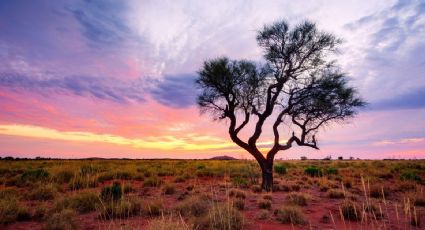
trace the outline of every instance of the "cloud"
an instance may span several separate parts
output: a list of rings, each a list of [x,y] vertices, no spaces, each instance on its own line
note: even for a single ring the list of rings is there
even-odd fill
[[[378,101],[369,105],[368,108],[374,110],[382,110],[405,109],[416,109],[425,108],[425,87],[421,87],[401,95],[396,95],[396,96],[389,99],[386,99]]]
[[[403,138],[399,140],[383,140],[372,143],[375,145],[382,146],[390,145],[401,144],[409,144],[420,143],[425,142],[425,138]]]
[[[143,85],[141,81],[125,82],[117,79],[96,77],[80,76],[49,77],[39,78],[32,76],[10,73],[0,73],[0,86],[5,87],[9,87],[17,89],[23,89],[37,92],[42,94],[51,93],[66,93],[81,96],[89,96],[104,100],[108,100],[116,102],[127,102],[131,100],[139,102],[144,101],[143,90]]]
[[[131,38],[133,38],[133,35],[130,29],[125,22],[124,15],[128,7],[120,2],[108,1],[83,1],[67,7],[72,14],[82,27],[84,36],[95,45],[99,45],[98,43],[118,45]]]
[[[347,23],[345,28],[352,34],[348,35],[349,41],[349,47],[346,55],[350,60],[347,65],[349,71],[357,81],[361,93],[372,103],[385,100],[394,97],[410,96],[410,91],[414,91],[421,87],[425,87],[425,80],[424,75],[425,69],[425,65],[421,64],[425,61],[425,41],[421,38],[425,36],[425,4],[420,1],[411,0],[409,1],[399,1],[392,5],[377,12],[364,16],[353,22]]]
[[[197,91],[195,85],[195,75],[183,75],[171,76],[167,75],[161,80],[157,83],[156,87],[153,87],[150,91],[150,93],[155,100],[164,105],[177,108],[185,108],[194,105],[196,102],[196,97]]]

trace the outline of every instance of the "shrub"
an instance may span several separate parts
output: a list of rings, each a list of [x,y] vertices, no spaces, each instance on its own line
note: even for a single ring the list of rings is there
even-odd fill
[[[310,198],[307,194],[299,193],[289,193],[286,198],[289,204],[302,206],[306,206]]]
[[[164,194],[169,195],[174,194],[176,190],[174,185],[172,184],[165,184],[163,188],[163,190],[162,188]]]
[[[292,206],[285,206],[285,207],[275,210],[275,215],[277,220],[282,223],[287,224],[305,224],[306,222],[304,215],[298,207]]]
[[[358,206],[353,202],[348,200],[345,200],[341,206],[341,210],[342,214],[345,219],[350,220],[356,221],[360,219],[360,210]]]
[[[246,195],[244,191],[237,189],[231,189],[229,192],[229,196],[232,197],[234,197],[240,199],[245,199],[246,197]]]
[[[408,172],[403,172],[400,177],[401,180],[409,180],[414,181],[421,182],[421,177],[414,172],[412,171],[406,171]]]
[[[281,164],[277,165],[274,166],[274,171],[280,175],[283,175],[287,173],[287,170],[285,166]]]
[[[92,192],[83,192],[85,193],[80,193],[63,199],[60,201],[56,203],[56,210],[71,209],[76,211],[80,213],[85,213],[93,211],[95,211],[99,204],[100,204],[100,200],[97,194]]]
[[[202,196],[192,196],[185,200],[181,203],[176,206],[176,210],[182,215],[187,216],[194,216],[198,217],[203,215],[207,213],[211,205],[211,201]]]
[[[338,173],[338,169],[331,167],[329,169],[328,167],[325,171],[326,174],[329,175],[337,175]]]
[[[62,210],[62,211],[58,213],[54,213],[51,217],[48,218],[45,225],[45,229],[48,230],[72,230],[77,229],[79,228],[78,224],[76,220],[76,213],[72,210]]]
[[[342,190],[338,189],[330,189],[329,191],[328,189],[327,195],[326,193],[327,197],[334,199],[340,199],[345,197],[344,192]]]
[[[57,192],[56,188],[51,184],[47,185],[40,185],[30,191],[29,192],[27,195],[28,199],[32,200],[45,201],[54,199],[55,196]]]
[[[270,209],[271,207],[272,202],[269,200],[261,199],[263,200],[259,200],[257,203],[258,207],[261,209]]]
[[[150,177],[144,180],[143,185],[145,187],[157,187],[162,183],[160,179],[156,176],[151,176],[153,177]]]
[[[321,169],[318,168],[314,166],[309,166],[311,167],[307,167],[304,171],[304,173],[312,177],[317,177],[322,176],[322,173]]]
[[[195,229],[210,229],[231,230],[239,230],[243,229],[245,222],[243,215],[236,209],[232,207],[227,204],[218,204],[213,206],[208,215],[202,218],[198,218],[195,222]]]
[[[113,200],[117,200],[121,199],[122,195],[122,188],[120,182],[114,182],[113,185],[102,188],[101,195],[99,196],[103,199],[102,200],[108,201]]]

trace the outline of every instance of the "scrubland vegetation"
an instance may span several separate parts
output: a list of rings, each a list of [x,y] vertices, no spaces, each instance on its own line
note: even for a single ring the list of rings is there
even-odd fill
[[[358,160],[346,161],[312,160],[294,161],[275,161],[273,192],[262,191],[259,185],[261,171],[256,162],[247,160],[222,161],[216,160],[14,160],[1,160],[0,165],[0,229],[160,229],[273,229],[421,229],[425,228],[425,161],[364,161]]]

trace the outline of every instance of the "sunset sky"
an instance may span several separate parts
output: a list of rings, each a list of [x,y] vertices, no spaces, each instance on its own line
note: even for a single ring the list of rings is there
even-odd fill
[[[246,159],[250,157],[231,142],[226,131],[227,123],[214,121],[207,115],[201,115],[195,103],[197,91],[193,82],[204,60],[226,55],[233,59],[247,59],[263,62],[262,53],[255,41],[256,32],[265,24],[285,18],[292,26],[307,19],[317,23],[318,27],[343,39],[339,54],[334,57],[368,104],[355,118],[344,124],[335,124],[321,131],[318,138],[320,150],[297,147],[278,154],[276,158],[321,158],[327,155],[362,158],[425,158],[425,1],[370,0],[366,1],[256,1],[252,0],[230,1],[147,1],[142,0],[116,1],[38,1],[4,0],[0,2],[0,156],[31,157],[37,156],[67,158],[97,157],[156,158],[207,158],[218,155],[230,155]],[[261,139],[262,147],[270,143],[272,133],[267,131]]]

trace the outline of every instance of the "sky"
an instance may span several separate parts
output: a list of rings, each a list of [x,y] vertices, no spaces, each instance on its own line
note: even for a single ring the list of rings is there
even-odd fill
[[[246,59],[263,62],[262,51],[255,42],[256,33],[264,25],[284,19],[292,26],[307,20],[315,22],[320,30],[333,33],[344,41],[334,58],[350,79],[350,83],[369,104],[354,118],[342,124],[334,124],[323,129],[318,136],[319,150],[303,147],[296,147],[278,154],[277,158],[289,159],[304,156],[311,158],[322,158],[329,155],[367,159],[398,158],[425,158],[425,2],[418,0],[388,0],[348,1],[328,0],[278,1],[244,0],[168,1],[129,0],[125,1],[67,1],[63,0],[47,1],[2,0],[0,4],[0,156],[74,158],[96,157],[115,158],[206,158],[219,155],[228,155],[240,158],[251,158],[248,154],[232,143],[227,133],[227,123],[214,121],[207,115],[201,115],[195,101],[198,90],[193,83],[204,60],[225,56],[234,59]],[[260,140],[265,147],[270,143],[272,135],[267,129]]]

